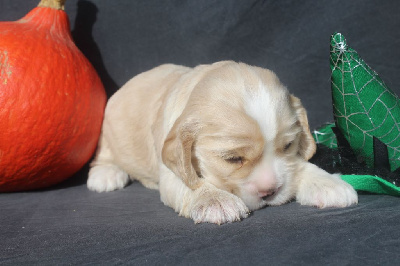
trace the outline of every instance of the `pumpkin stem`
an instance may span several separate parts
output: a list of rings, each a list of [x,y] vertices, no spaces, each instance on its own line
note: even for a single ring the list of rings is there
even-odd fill
[[[66,0],[41,0],[38,6],[39,7],[47,7],[56,9],[60,10],[64,10],[64,5]]]

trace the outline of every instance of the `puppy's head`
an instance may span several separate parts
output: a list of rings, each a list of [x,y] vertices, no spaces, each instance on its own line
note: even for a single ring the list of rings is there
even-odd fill
[[[197,84],[181,116],[177,119],[164,144],[162,157],[165,164],[191,188],[195,189],[206,181],[221,189],[228,191],[240,197],[252,211],[266,205],[278,205],[286,202],[294,196],[294,185],[296,181],[296,171],[303,161],[309,159],[314,154],[316,146],[309,130],[306,112],[299,99],[289,94],[272,71],[231,62],[226,62],[210,69]]]

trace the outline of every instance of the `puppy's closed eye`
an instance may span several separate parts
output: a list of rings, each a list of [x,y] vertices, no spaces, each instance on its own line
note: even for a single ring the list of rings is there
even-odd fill
[[[238,164],[243,165],[244,161],[244,157],[240,156],[231,156],[233,157],[228,157],[224,158],[225,161],[232,164]]]
[[[292,145],[294,141],[291,141],[287,143],[284,147],[283,151],[286,152],[290,150],[290,148],[294,145]]]
[[[289,154],[293,154],[298,153],[299,145],[299,139],[297,136],[296,138],[291,140],[287,140],[282,143],[280,147],[281,147],[278,151],[279,153],[289,155]]]
[[[301,131],[301,127],[298,126],[295,122],[292,126],[287,129],[282,132],[284,132],[282,137],[278,141],[278,148],[280,145],[280,149],[277,150],[284,153],[290,153],[295,150],[298,146],[299,138]]]

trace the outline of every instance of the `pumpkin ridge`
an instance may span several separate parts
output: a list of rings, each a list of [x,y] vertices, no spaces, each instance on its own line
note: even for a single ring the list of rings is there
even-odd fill
[[[69,20],[67,15],[64,11],[48,8],[40,7],[36,7],[27,14],[22,18],[15,22],[19,23],[29,25],[32,29],[36,31],[42,28],[48,30],[52,35],[61,37],[62,39],[69,38],[72,42],[72,38],[70,30],[70,25]]]

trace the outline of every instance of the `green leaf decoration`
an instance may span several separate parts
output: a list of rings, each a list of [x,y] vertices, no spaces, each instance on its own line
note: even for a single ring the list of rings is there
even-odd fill
[[[324,125],[317,129],[312,132],[312,135],[314,139],[317,144],[320,144],[332,149],[337,149],[338,146],[336,137],[332,129],[336,125],[333,123],[329,123],[325,125]]]
[[[385,176],[381,177],[373,174],[373,170],[365,170],[364,174],[342,174],[341,177],[343,180],[352,185],[355,190],[360,191],[377,194],[385,194],[400,197],[400,187],[396,185],[399,182],[393,181],[393,177],[389,177]],[[316,143],[325,146],[333,151],[337,149],[338,147],[336,136],[332,129],[336,125],[333,123],[328,123],[311,132]],[[341,160],[339,156],[338,161],[331,163],[336,165],[339,161],[339,165],[343,166],[348,170],[354,170],[349,164],[341,165]],[[335,170],[340,170],[340,166]]]
[[[343,35],[338,32],[331,36],[330,59],[330,65],[332,73],[331,80],[334,118],[337,126],[345,137],[353,150],[359,158],[363,158],[368,167],[374,167],[373,138],[374,136],[387,146],[391,172],[400,167],[400,111],[399,98],[385,84],[375,71],[370,68],[359,56],[356,51],[349,47]]]
[[[393,196],[400,196],[400,188],[393,184],[379,177],[370,175],[342,175],[341,178],[348,183],[353,186],[355,190],[378,194],[385,194]]]

